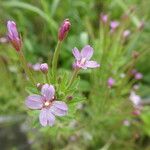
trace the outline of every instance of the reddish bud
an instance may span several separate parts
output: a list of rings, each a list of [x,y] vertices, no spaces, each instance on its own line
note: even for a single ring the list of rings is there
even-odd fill
[[[69,32],[71,24],[69,20],[70,19],[65,19],[61,26],[60,27],[58,34],[58,37],[59,41],[63,41],[67,35],[68,31]]]
[[[8,38],[12,45],[16,50],[16,51],[20,51],[21,47],[21,40],[17,30],[16,23],[12,21],[8,21],[7,24],[8,34]]]

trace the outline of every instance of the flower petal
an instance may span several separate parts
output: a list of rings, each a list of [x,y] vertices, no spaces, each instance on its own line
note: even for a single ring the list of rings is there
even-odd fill
[[[47,108],[47,118],[48,124],[49,126],[53,126],[55,122],[55,117],[52,113],[50,109],[48,110]]]
[[[53,104],[50,109],[53,114],[57,116],[65,116],[67,114],[68,108],[65,102],[58,101],[54,101],[56,102],[53,102]]]
[[[28,96],[25,102],[25,103],[28,108],[35,109],[41,109],[43,105],[43,101],[42,96],[38,95],[30,95],[32,96]]]
[[[86,61],[86,62],[85,66],[91,68],[93,68],[100,67],[100,63],[99,65],[96,61]]]
[[[78,49],[75,47],[72,51],[73,54],[76,59],[76,60],[80,60],[81,59],[81,55]]]
[[[39,117],[40,124],[43,126],[46,126],[48,122],[47,121],[47,110],[45,108],[41,110]]]
[[[42,86],[41,93],[46,99],[46,100],[50,100],[54,97],[55,91],[55,90],[53,86],[48,84],[45,84]]]
[[[86,58],[86,60],[90,60],[91,56],[92,58],[93,52],[93,48],[89,45],[85,46],[81,51],[81,54],[82,58]]]
[[[54,101],[53,104],[54,106],[60,109],[65,110],[67,111],[68,109],[68,107],[66,103],[61,101]]]
[[[9,36],[12,38],[17,38],[18,37],[18,33],[16,25],[17,24],[13,21],[8,21],[7,23],[8,33],[9,31]]]

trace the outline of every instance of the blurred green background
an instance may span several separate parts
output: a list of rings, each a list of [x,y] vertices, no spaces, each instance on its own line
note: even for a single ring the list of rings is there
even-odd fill
[[[63,43],[59,63],[59,69],[71,70],[73,60],[72,53],[72,48],[77,47],[80,49],[87,44],[92,45],[97,50],[94,57],[102,64],[102,72],[97,71],[90,76],[88,71],[81,73],[81,81],[78,89],[79,93],[86,98],[85,102],[78,105],[78,109],[74,117],[67,126],[67,131],[61,128],[42,129],[35,126],[31,127],[26,122],[31,121],[26,118],[27,110],[24,105],[24,100],[27,95],[25,88],[26,84],[25,78],[20,66],[16,52],[10,44],[1,42],[0,45],[0,106],[0,149],[5,150],[27,150],[34,149],[55,150],[59,149],[70,150],[84,150],[88,149],[99,150],[135,150],[150,150],[150,113],[149,109],[150,95],[150,63],[149,59],[150,55],[149,49],[150,45],[149,39],[150,35],[150,0],[60,0],[0,0],[0,39],[6,36],[7,31],[6,24],[8,20],[14,20],[23,39],[23,49],[28,62],[34,64],[42,62],[46,62],[50,63],[52,56],[57,42],[58,29],[61,23],[65,18],[69,18],[71,23],[71,29],[67,37]],[[137,93],[149,104],[145,106],[140,117],[130,117],[127,105],[118,103],[113,105],[114,114],[108,114],[101,120],[98,118],[105,116],[106,110],[102,114],[99,109],[101,104],[101,100],[105,95],[106,87],[102,87],[97,84],[99,79],[106,81],[110,74],[114,76],[118,80],[119,74],[123,72],[122,66],[126,66],[131,56],[130,48],[133,51],[138,51],[141,56],[134,65],[136,69],[143,74],[143,78],[139,84],[140,88]],[[117,46],[129,52],[129,55],[122,53],[114,57],[106,55],[105,60],[101,59],[98,50],[105,49],[101,44],[101,37],[99,38],[99,30],[101,33],[100,18],[102,12],[108,14],[111,20],[119,20],[120,22],[126,20],[122,16],[129,12],[129,27],[134,34],[129,38],[130,45],[124,44],[122,48],[115,44],[118,34],[110,39],[110,48]],[[118,81],[118,87],[111,91],[108,99],[117,100],[127,99],[131,85],[126,86]],[[132,120],[130,127],[122,126],[121,121],[126,119]],[[139,25],[141,21],[144,21],[144,28],[140,33],[136,33]],[[116,74],[109,71],[108,63],[114,66],[114,70]],[[131,80],[126,80],[127,83]],[[123,90],[121,93],[119,89]],[[125,28],[122,24],[122,28]],[[100,94],[102,91],[104,94]]]

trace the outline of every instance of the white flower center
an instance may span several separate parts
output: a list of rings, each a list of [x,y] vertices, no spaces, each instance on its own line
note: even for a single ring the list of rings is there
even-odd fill
[[[52,102],[46,101],[44,104],[44,106],[48,107],[51,103]]]
[[[85,64],[86,60],[86,58],[82,58],[80,64],[83,65]]]

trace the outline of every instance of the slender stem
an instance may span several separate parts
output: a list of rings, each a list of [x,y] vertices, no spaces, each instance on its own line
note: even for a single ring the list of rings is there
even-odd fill
[[[48,74],[49,73],[45,74],[46,78],[46,82],[49,83],[50,83],[48,75]]]
[[[52,63],[52,73],[54,77],[55,80],[56,75],[56,71],[58,60],[60,50],[61,44],[63,42],[59,41],[58,40],[57,46],[56,46],[53,58]]]
[[[67,89],[71,86],[77,76],[78,73],[80,69],[76,68],[78,69],[75,69],[70,80],[68,84]]]
[[[21,50],[18,52],[20,61],[22,63],[23,69],[24,69],[26,74],[29,78],[29,79],[35,87],[35,85],[36,85],[33,77],[32,74],[29,69],[25,58],[22,50]]]

